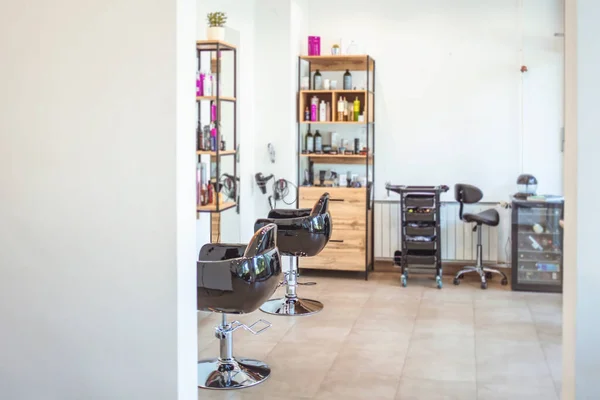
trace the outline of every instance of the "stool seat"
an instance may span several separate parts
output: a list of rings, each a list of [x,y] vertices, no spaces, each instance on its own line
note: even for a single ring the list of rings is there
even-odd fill
[[[463,220],[467,222],[472,222],[480,224],[484,224],[490,226],[497,226],[499,223],[499,213],[494,209],[488,209],[476,214],[466,213],[463,214]]]

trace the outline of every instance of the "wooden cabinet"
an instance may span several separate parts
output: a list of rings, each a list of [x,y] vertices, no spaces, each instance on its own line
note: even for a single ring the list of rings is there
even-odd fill
[[[373,210],[367,210],[367,188],[345,188],[299,187],[299,208],[311,208],[324,192],[330,193],[329,209],[332,219],[333,230],[331,239],[328,244],[318,256],[300,259],[300,268],[309,269],[339,270],[348,271],[367,271],[372,262],[372,248],[371,225]]]

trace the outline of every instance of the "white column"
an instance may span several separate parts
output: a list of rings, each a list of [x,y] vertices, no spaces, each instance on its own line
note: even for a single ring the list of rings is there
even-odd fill
[[[598,308],[600,304],[600,269],[598,265],[598,230],[600,226],[600,214],[598,207],[600,196],[600,186],[598,176],[600,169],[600,113],[598,109],[600,102],[600,47],[597,42],[600,35],[600,3],[596,0],[566,0],[565,37],[566,80],[565,85],[566,138],[565,151],[565,260],[563,307],[563,400],[600,399],[600,385],[597,380],[600,369],[600,328]]]
[[[197,348],[195,299],[194,198],[194,76],[195,0],[124,0],[109,2],[102,0],[0,1],[0,270],[0,398],[64,400],[91,399],[197,399],[196,374]]]

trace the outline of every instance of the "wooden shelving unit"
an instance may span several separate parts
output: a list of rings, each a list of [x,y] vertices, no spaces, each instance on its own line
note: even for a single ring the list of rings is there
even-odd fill
[[[202,149],[197,142],[196,154],[200,163],[202,156],[210,156],[209,168],[213,172],[210,178],[210,183],[215,189],[214,203],[196,207],[197,214],[204,213],[211,213],[211,240],[215,241],[220,235],[214,235],[215,228],[220,226],[221,219],[219,213],[235,208],[239,210],[238,206],[239,198],[239,178],[237,172],[237,133],[237,47],[231,44],[223,41],[200,40],[196,44],[198,67],[199,72],[204,69],[209,70],[215,75],[213,92],[218,94],[213,96],[196,96],[198,112],[198,126],[202,128],[202,115],[206,102],[217,105],[216,110],[216,119],[209,121],[215,126],[217,147],[214,151]],[[218,148],[224,138],[221,131],[222,113],[222,107],[233,107],[233,142],[226,143],[233,148],[223,150]],[[222,58],[226,54],[232,54],[233,62],[232,93],[221,95]],[[235,189],[235,200],[226,199],[224,195],[216,191],[223,187],[221,179],[228,179],[223,176],[233,178]],[[233,161],[232,170],[224,171],[222,157],[232,156]],[[210,60],[205,60],[206,65],[202,66],[202,53],[210,52]],[[211,168],[210,164],[215,164],[215,168]]]
[[[333,221],[333,230],[331,240],[323,251],[317,257],[303,258],[299,259],[299,268],[306,269],[337,270],[363,272],[366,280],[369,270],[374,266],[373,204],[375,156],[374,152],[375,136],[375,60],[368,55],[345,55],[327,56],[300,56],[298,62],[298,149],[298,208],[312,207],[317,199],[325,192],[330,192],[330,211]],[[303,154],[305,134],[313,125],[365,126],[366,135],[366,154]],[[367,187],[356,188],[336,187],[303,186],[303,163],[313,173],[308,175],[315,177],[313,165],[334,164],[364,166],[364,172],[368,182]],[[363,90],[299,90],[303,71],[309,71],[309,81],[312,82],[313,74],[317,69],[321,72],[339,72],[338,86],[343,82],[342,75],[346,70],[365,74],[366,85]],[[336,102],[341,97],[346,97],[349,102],[359,98],[364,121],[337,121]],[[331,118],[327,121],[308,121],[304,119],[305,110],[313,96],[331,104]]]

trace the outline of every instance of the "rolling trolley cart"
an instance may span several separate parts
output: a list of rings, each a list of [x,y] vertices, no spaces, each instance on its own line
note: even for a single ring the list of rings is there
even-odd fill
[[[448,186],[402,186],[386,184],[386,190],[400,194],[400,208],[401,250],[395,251],[394,263],[400,266],[402,271],[401,282],[403,287],[407,287],[407,281],[410,268],[421,270],[434,270],[437,287],[442,288],[441,232],[440,221],[440,194],[449,190]]]

